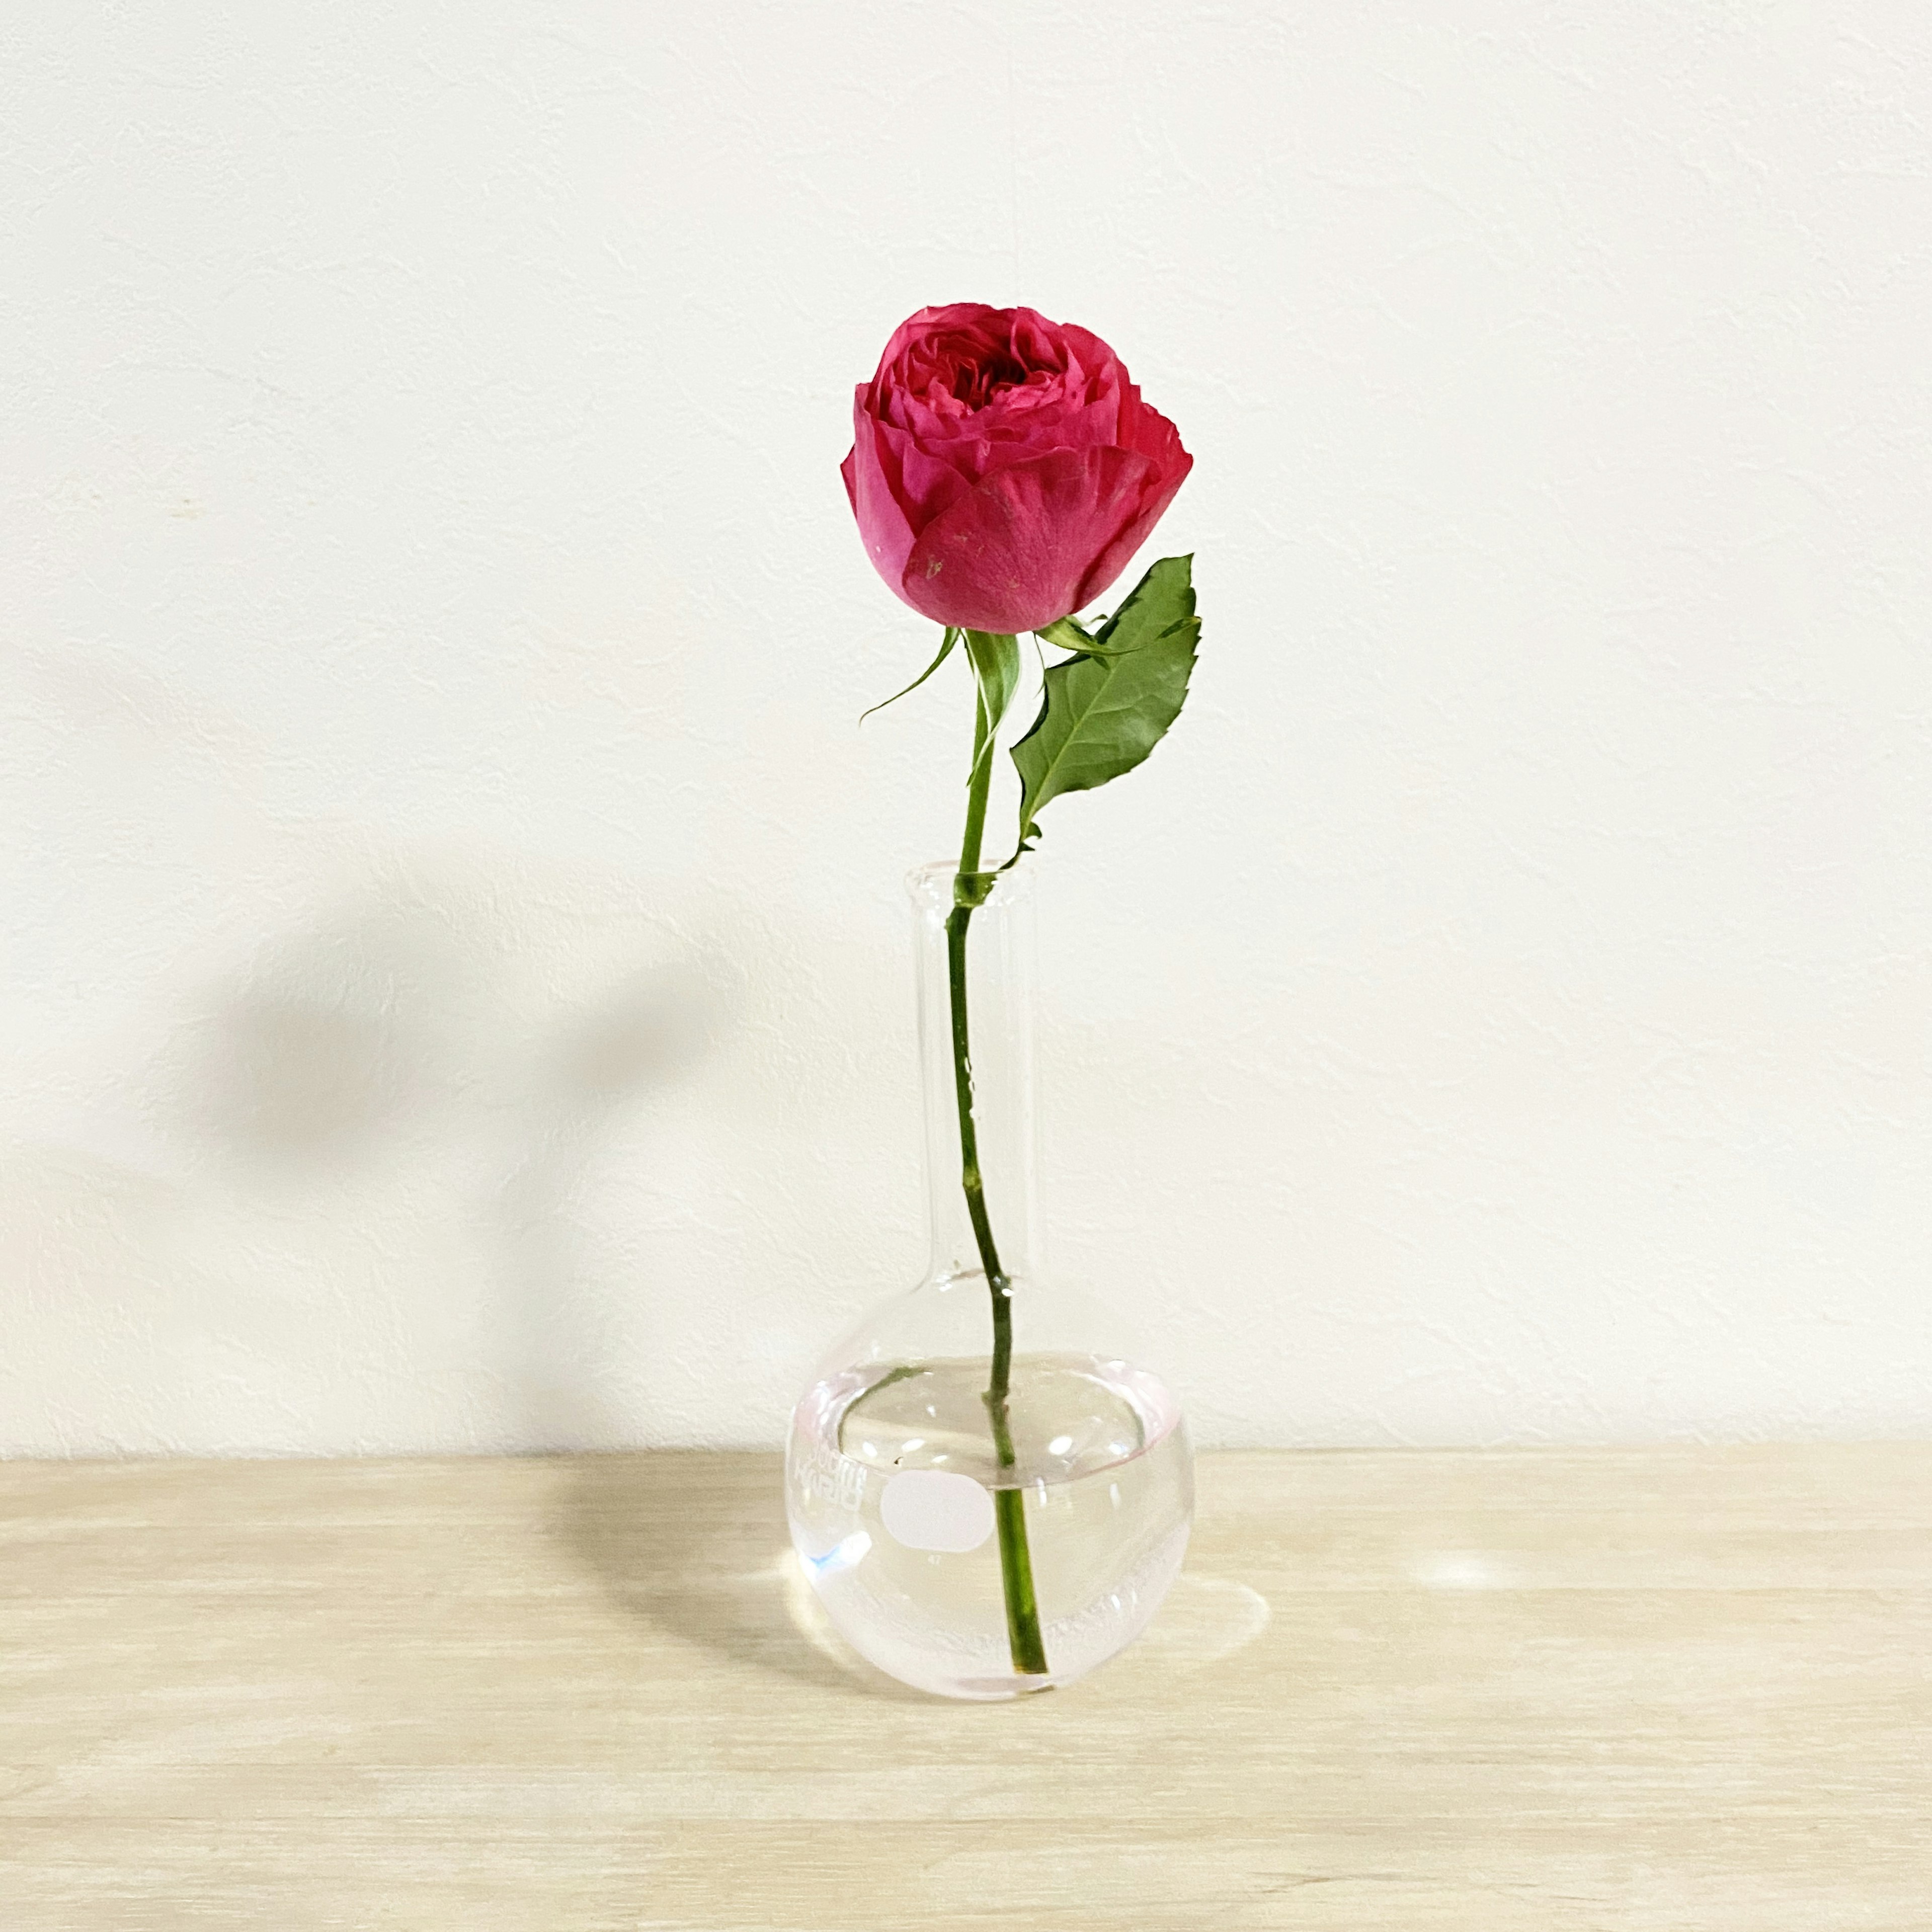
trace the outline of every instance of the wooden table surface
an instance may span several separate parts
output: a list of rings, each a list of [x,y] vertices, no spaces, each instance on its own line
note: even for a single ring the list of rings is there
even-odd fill
[[[0,1926],[6,1932],[306,1932],[311,1928],[536,1932],[911,1932],[964,1927],[1043,1932],[1482,1928],[1482,1932],[1926,1932],[1932,1925],[1932,1449],[1898,1446],[1507,1454],[1242,1454],[1202,1459],[1199,1521],[1186,1574],[1142,1643],[1084,1684],[1010,1706],[955,1706],[903,1693],[842,1654],[785,1557],[775,1458],[690,1454],[517,1460],[0,1465]]]

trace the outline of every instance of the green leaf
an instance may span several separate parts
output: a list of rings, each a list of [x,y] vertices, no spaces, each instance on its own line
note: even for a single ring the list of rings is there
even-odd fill
[[[1070,616],[1058,620],[1034,634],[1042,640],[1063,649],[1091,656],[1104,657],[1120,654],[1119,651],[1101,642],[1084,625]]]
[[[1020,681],[1022,663],[1018,640],[1016,635],[967,630],[962,634],[977,682],[982,712],[984,735],[978,758],[968,779],[969,786],[977,777],[982,764],[991,757],[995,737]]]
[[[1200,631],[1191,578],[1191,556],[1164,559],[1155,563],[1094,642],[1094,646],[1046,670],[1042,709],[1032,728],[1012,750],[1022,784],[1020,842],[1012,864],[1041,836],[1036,815],[1051,800],[1066,793],[1097,788],[1140,764],[1169,728],[1184,703]]]
[[[949,626],[945,628],[942,644],[938,653],[919,677],[903,689],[860,714],[860,723],[878,711],[909,694],[921,686],[936,672],[952,651],[961,634],[956,628]]]
[[[1034,633],[1040,639],[1065,650],[1086,653],[1090,652],[1095,640],[1085,628],[1071,616],[1058,620]]]

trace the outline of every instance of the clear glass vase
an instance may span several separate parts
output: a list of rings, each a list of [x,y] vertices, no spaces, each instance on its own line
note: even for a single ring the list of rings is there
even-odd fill
[[[825,1358],[794,1412],[787,1452],[788,1520],[797,1556],[836,1628],[862,1655],[904,1683],[954,1697],[994,1700],[1072,1682],[1119,1652],[1144,1628],[1180,1568],[1192,1518],[1192,1457],[1177,1402],[1118,1319],[1088,1296],[1044,1280],[1035,1268],[1031,1039],[1033,939],[1030,870],[962,875],[941,864],[913,874],[932,1255],[922,1282],[877,1307]]]

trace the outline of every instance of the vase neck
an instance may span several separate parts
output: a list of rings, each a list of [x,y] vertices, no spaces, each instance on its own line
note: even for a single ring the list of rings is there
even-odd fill
[[[1004,1275],[1022,1281],[1033,1273],[1036,1259],[1033,1063],[1034,935],[1030,869],[976,877],[975,886],[962,894],[952,866],[924,867],[908,880],[914,915],[931,1251],[928,1279],[944,1279],[982,1271],[981,1247],[963,1185],[961,1124],[954,1049],[955,940],[948,926],[959,916],[958,899],[985,896],[964,915],[964,965],[972,1113],[986,1217]]]

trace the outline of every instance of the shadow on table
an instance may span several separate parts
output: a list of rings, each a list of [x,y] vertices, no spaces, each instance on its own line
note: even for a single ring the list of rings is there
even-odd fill
[[[765,1455],[668,1451],[590,1456],[578,1460],[559,1525],[563,1539],[624,1608],[680,1637],[738,1662],[824,1688],[899,1700],[928,1701],[866,1664],[838,1638],[792,1556],[784,1520],[777,1457]]]

